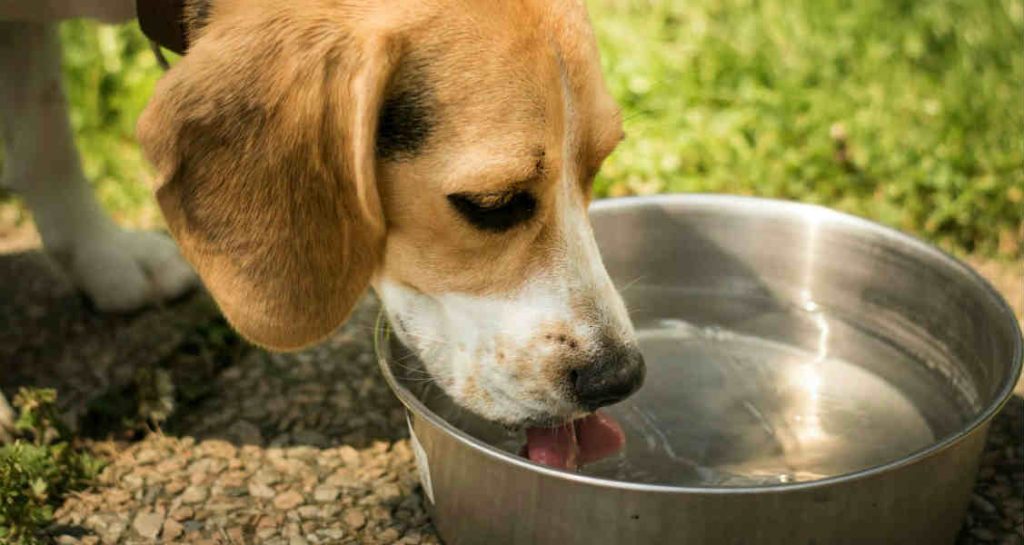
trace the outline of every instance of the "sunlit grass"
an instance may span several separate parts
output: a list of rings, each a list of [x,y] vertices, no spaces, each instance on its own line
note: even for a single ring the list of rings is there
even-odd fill
[[[594,0],[590,4],[610,87],[625,109],[628,139],[603,169],[597,185],[600,194],[646,193],[672,191],[741,193],[802,200],[829,205],[908,230],[961,250],[1019,256],[1024,216],[1024,59],[1022,5],[1019,1],[967,0],[925,2],[882,0],[704,0],[696,1]]]
[[[829,205],[921,235],[954,250],[1020,257],[1024,226],[1024,3],[1019,0],[846,0],[593,0],[589,2],[610,88],[624,109],[628,138],[606,164],[595,185],[600,196],[660,192],[725,192],[785,198]],[[107,207],[123,222],[149,224],[158,220],[146,182],[151,174],[133,139],[134,123],[161,72],[136,26],[108,27],[77,21],[64,24],[65,64],[74,123],[87,172]]]

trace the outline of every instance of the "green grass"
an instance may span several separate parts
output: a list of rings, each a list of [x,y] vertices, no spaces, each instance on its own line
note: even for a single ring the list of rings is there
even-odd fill
[[[650,0],[595,0],[590,4],[611,89],[625,109],[628,138],[604,168],[597,185],[600,194],[671,192],[726,192],[794,199],[828,205],[916,233],[959,250],[1019,257],[1024,217],[1024,6],[1019,0],[961,0],[920,2],[912,0],[701,0],[690,2]],[[837,140],[846,142],[846,157],[837,157]]]
[[[919,234],[952,250],[1016,258],[1022,255],[1024,212],[1024,2],[1020,0],[702,0],[593,0],[589,2],[610,88],[624,109],[628,138],[607,163],[595,185],[600,196],[660,192],[722,192],[768,196],[824,204]],[[120,219],[130,222],[157,216],[145,185],[139,184],[150,175],[132,139],[133,125],[160,72],[135,26],[107,27],[72,21],[63,26],[73,119],[89,176],[96,181],[102,200]]]

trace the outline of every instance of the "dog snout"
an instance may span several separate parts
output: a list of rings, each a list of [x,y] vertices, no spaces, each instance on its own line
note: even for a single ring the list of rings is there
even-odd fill
[[[645,375],[645,363],[640,351],[634,346],[623,346],[612,349],[601,350],[594,360],[570,373],[571,388],[578,404],[588,411],[619,402],[636,392],[643,383]]]

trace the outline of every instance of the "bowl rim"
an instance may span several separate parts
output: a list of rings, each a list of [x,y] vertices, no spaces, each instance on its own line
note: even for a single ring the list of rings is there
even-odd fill
[[[678,204],[700,207],[757,207],[760,213],[768,206],[776,213],[810,215],[862,229],[906,244],[914,251],[938,260],[980,286],[994,302],[1000,314],[1017,334],[1014,338],[1009,374],[992,400],[958,431],[898,459],[851,472],[816,480],[791,483],[729,487],[711,487],[640,483],[585,475],[542,465],[492,446],[460,430],[429,409],[411,392],[396,381],[383,350],[391,332],[382,307],[373,334],[375,357],[390,388],[407,409],[463,444],[496,461],[509,463],[520,469],[541,474],[551,478],[568,480],[578,484],[612,489],[656,493],[725,495],[759,493],[785,493],[812,490],[869,478],[915,464],[955,445],[991,420],[1010,398],[1024,366],[1024,338],[1015,314],[1001,294],[982,276],[958,258],[917,237],[866,219],[818,205],[779,199],[706,193],[690,193],[611,198],[594,200],[588,212],[605,211],[644,206],[660,206]]]

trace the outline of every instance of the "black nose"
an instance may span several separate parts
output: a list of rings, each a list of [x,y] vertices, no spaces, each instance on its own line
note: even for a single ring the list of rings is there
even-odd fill
[[[645,364],[642,356],[636,347],[619,346],[615,348],[602,350],[596,359],[585,366],[570,373],[571,384],[578,403],[589,412],[600,407],[616,403],[626,398],[640,388],[645,378]]]

